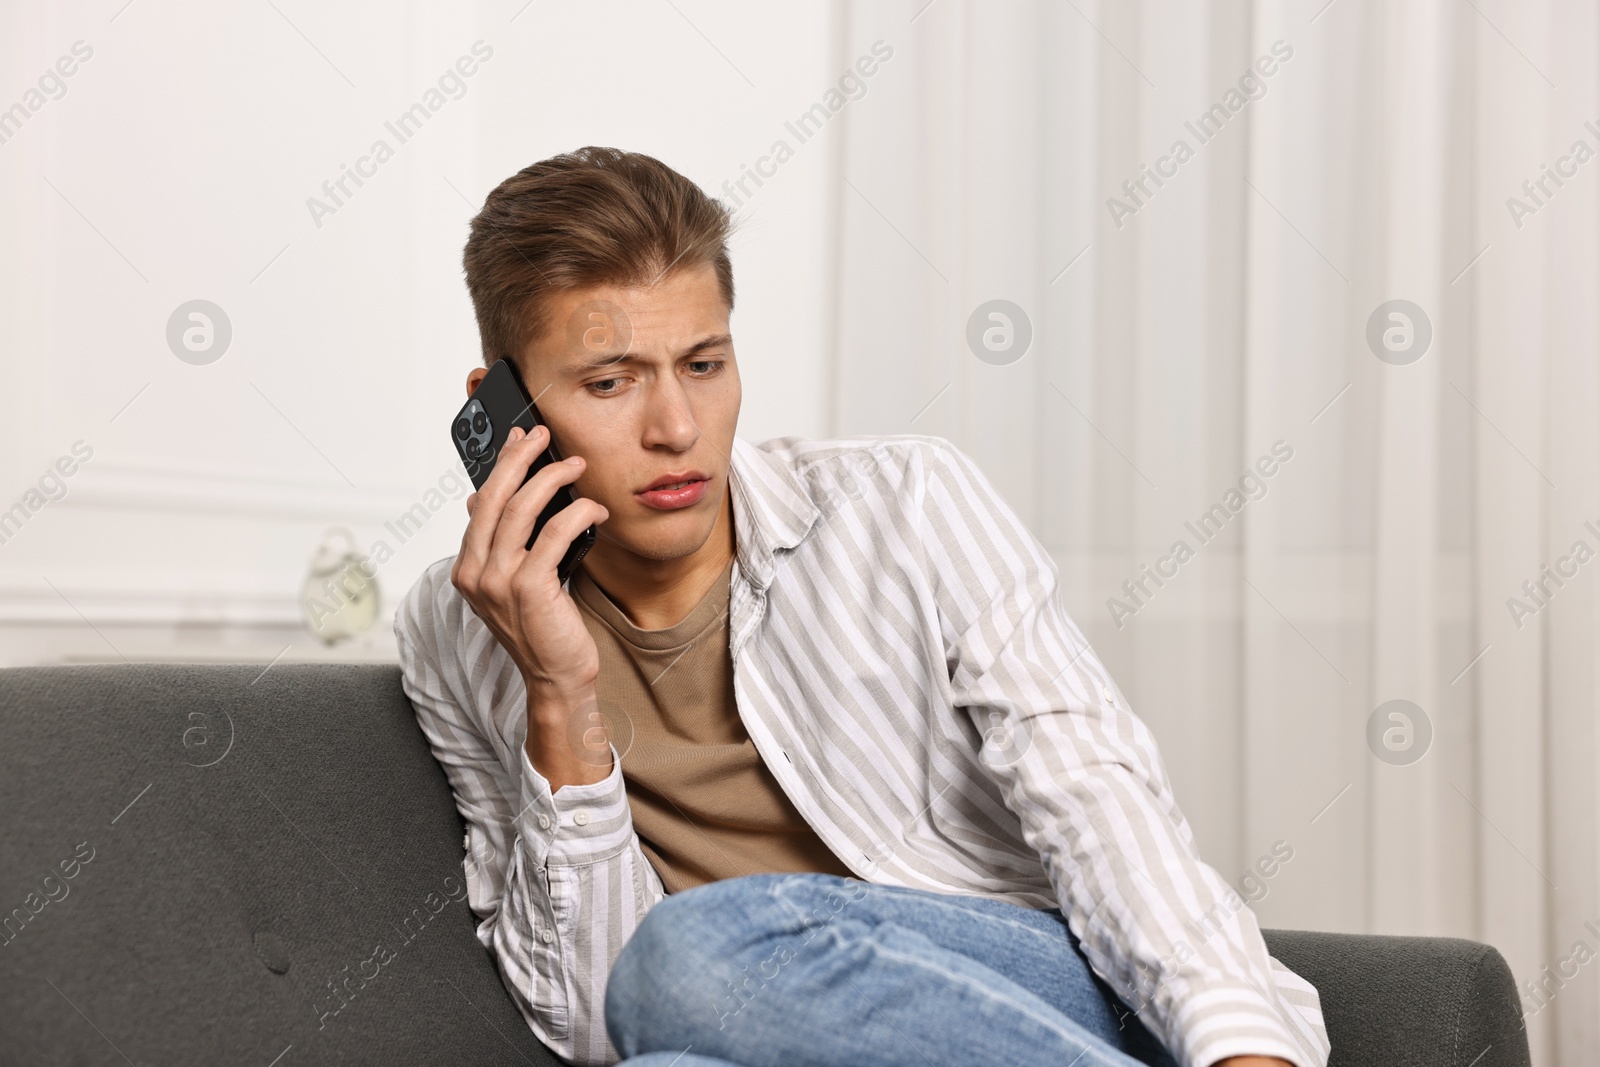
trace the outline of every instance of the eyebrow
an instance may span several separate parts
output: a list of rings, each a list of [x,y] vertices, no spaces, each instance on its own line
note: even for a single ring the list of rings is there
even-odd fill
[[[631,350],[612,355],[604,355],[570,364],[566,369],[568,375],[578,375],[625,363],[643,363],[648,361],[644,358]],[[678,353],[674,359],[682,359],[691,357],[707,350],[731,343],[731,334],[723,333],[703,338]]]

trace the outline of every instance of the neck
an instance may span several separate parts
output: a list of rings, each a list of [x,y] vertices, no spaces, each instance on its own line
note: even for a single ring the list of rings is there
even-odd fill
[[[731,489],[725,482],[723,497],[711,535],[700,548],[686,556],[666,560],[649,558],[621,549],[602,538],[579,564],[590,578],[619,606],[633,624],[643,629],[662,629],[682,621],[705,596],[734,555],[735,547]]]

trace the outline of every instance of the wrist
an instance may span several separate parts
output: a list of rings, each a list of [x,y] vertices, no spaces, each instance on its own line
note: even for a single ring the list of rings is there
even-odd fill
[[[589,784],[603,780],[611,774],[613,761],[607,724],[600,712],[597,698],[592,684],[586,687],[529,687],[527,703],[527,730],[525,748],[529,761],[547,779],[553,794],[567,784]]]
[[[564,722],[574,714],[594,709],[597,704],[595,678],[564,679],[537,675],[524,670],[523,675],[530,718],[544,722],[558,720]]]

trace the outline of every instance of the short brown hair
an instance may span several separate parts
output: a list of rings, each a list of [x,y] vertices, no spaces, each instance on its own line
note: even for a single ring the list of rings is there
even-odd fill
[[[532,164],[496,186],[472,221],[463,257],[467,286],[476,312],[485,366],[519,355],[549,327],[548,295],[601,284],[626,287],[655,284],[670,271],[712,264],[722,296],[731,312],[735,291],[726,241],[733,227],[731,211],[685,177],[651,156],[591,145]]]

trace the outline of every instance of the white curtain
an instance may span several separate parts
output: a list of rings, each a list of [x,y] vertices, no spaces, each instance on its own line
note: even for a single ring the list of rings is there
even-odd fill
[[[1212,864],[1239,881],[1280,841],[1294,853],[1271,877],[1246,881],[1264,925],[1471,937],[1499,947],[1522,984],[1535,1063],[1590,1065],[1600,1053],[1600,970],[1576,946],[1600,953],[1597,789],[1596,551],[1600,549],[1600,89],[1600,22],[1595,5],[1555,0],[988,3],[888,0],[843,7],[836,69],[884,40],[895,72],[847,107],[837,128],[839,181],[832,432],[940,433],[972,453],[1056,556],[1071,611],[1161,739],[1183,805]],[[1033,337],[1021,358],[980,360],[966,338],[972,312],[998,298],[1022,308]],[[1380,721],[1369,743],[1369,719],[1392,699],[1422,710]]]

